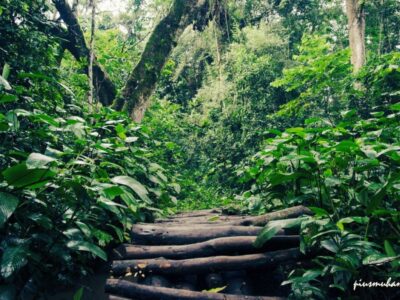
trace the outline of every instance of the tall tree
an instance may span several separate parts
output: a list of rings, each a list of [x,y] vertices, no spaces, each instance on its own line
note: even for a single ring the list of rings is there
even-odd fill
[[[356,74],[365,63],[365,13],[364,4],[359,0],[346,0],[346,11],[348,19],[349,42],[351,51],[351,61],[353,66],[353,70]]]
[[[174,0],[168,14],[161,20],[152,33],[149,39],[138,63],[130,74],[120,97],[116,99],[114,106],[118,111],[123,109],[128,111],[133,120],[140,122],[142,119],[146,110],[150,104],[149,99],[155,88],[157,80],[172,50],[182,33],[189,25],[195,21],[203,22],[209,12],[209,0]]]
[[[62,19],[67,26],[67,33],[61,36],[61,39],[65,41],[64,45],[77,60],[85,63],[86,67],[86,71],[89,75],[90,54],[90,50],[87,45],[81,28],[78,20],[71,7],[66,0],[53,0],[54,3]],[[94,85],[96,88],[96,92],[100,102],[104,105],[110,105],[113,101],[116,95],[116,89],[114,85],[107,74],[94,57],[93,66],[93,77]]]

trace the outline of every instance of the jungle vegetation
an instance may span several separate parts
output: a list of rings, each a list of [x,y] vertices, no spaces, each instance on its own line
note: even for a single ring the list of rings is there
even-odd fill
[[[217,207],[226,207],[254,215],[301,204],[310,208],[315,214],[301,223],[302,252],[323,250],[307,267],[292,270],[284,284],[290,285],[292,299],[395,299],[399,289],[353,289],[354,280],[375,281],[400,280],[400,1],[394,0],[122,0],[110,5],[104,0],[1,0],[0,8],[0,299],[31,299],[44,293],[49,286],[68,285],[75,278],[90,274],[98,260],[107,260],[107,250],[128,239],[128,231],[135,222],[148,222],[175,212]],[[274,234],[276,228],[269,228],[261,238],[266,240]]]

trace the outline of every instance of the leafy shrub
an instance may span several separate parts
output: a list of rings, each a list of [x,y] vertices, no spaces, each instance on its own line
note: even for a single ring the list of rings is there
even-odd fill
[[[145,130],[131,122],[125,114],[103,109],[83,115],[79,112],[80,108],[74,105],[53,104],[55,109],[45,109],[46,104],[29,101],[29,97],[36,97],[35,88],[43,80],[39,74],[30,74],[32,89],[13,89],[3,76],[0,88],[0,100],[3,106],[0,116],[0,136],[2,143],[0,147],[1,187],[0,198],[0,237],[1,243],[0,284],[10,284],[11,292],[22,292],[40,289],[43,282],[47,283],[49,274],[58,274],[52,279],[66,282],[75,274],[86,274],[93,263],[94,256],[107,261],[105,246],[125,241],[128,237],[128,231],[133,222],[151,219],[154,213],[162,213],[161,209],[173,205],[176,198],[169,196],[176,193],[176,183],[172,185],[166,170],[154,161],[158,147]],[[63,97],[52,82],[47,86],[56,97]]]
[[[306,127],[289,128],[284,131],[269,131],[274,137],[267,139],[262,150],[254,156],[250,165],[239,171],[244,182],[249,181],[253,184],[252,189],[243,195],[254,208],[264,210],[301,204],[311,206],[316,216],[302,223],[302,251],[311,250],[321,254],[314,261],[314,267],[307,270],[295,270],[287,282],[292,284],[293,295],[295,299],[314,297],[323,299],[334,296],[349,296],[353,294],[352,283],[361,277],[365,281],[399,277],[397,259],[400,252],[399,238],[400,156],[399,103],[373,111],[367,119],[359,119],[354,110],[342,112],[342,119],[336,126],[328,120],[320,118],[306,119]]]

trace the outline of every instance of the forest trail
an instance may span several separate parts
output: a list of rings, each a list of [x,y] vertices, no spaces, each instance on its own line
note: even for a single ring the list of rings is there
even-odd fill
[[[171,299],[258,299],[262,300],[285,299],[288,293],[287,288],[281,286],[283,271],[290,269],[302,259],[299,247],[300,239],[297,231],[282,230],[259,249],[253,245],[258,235],[269,221],[298,217],[311,212],[301,205],[259,216],[232,215],[221,209],[205,210],[181,213],[171,217],[157,220],[152,224],[136,224],[131,230],[132,243],[122,245],[114,250],[110,276],[106,284],[106,290],[112,300],[125,299],[149,300],[156,299],[166,300]]]

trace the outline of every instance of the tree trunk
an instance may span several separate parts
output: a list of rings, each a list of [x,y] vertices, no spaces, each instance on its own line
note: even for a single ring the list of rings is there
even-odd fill
[[[155,88],[158,77],[177,41],[186,27],[190,25],[195,20],[200,19],[204,19],[208,11],[208,0],[174,0],[171,8],[167,16],[163,18],[155,28],[151,35],[141,56],[140,60],[131,73],[122,92],[122,96],[115,100],[114,107],[118,110],[127,110],[134,121],[139,122],[141,121],[147,108],[151,105],[149,99]]]
[[[356,73],[361,69],[365,62],[365,17],[364,4],[359,2],[362,0],[346,0],[346,11],[348,19],[349,43],[351,51],[351,61],[353,68],[354,73]]]
[[[78,60],[85,63],[85,70],[88,75],[89,71],[90,51],[86,43],[83,32],[79,24],[78,20],[69,4],[64,0],[53,0],[54,3],[62,19],[68,27],[67,34],[60,37],[63,41],[62,42],[66,49],[70,51],[73,56]],[[93,61],[93,80],[99,100],[103,105],[111,105],[116,96],[116,89],[109,77],[99,64],[94,56]]]
[[[112,279],[108,279],[106,283],[106,292],[119,295],[124,297],[128,297],[132,299],[143,300],[241,300],[245,299],[250,300],[282,300],[285,298],[275,297],[253,296],[231,295],[217,293],[201,292],[197,292],[186,290],[158,287],[153,287],[132,283],[124,280]]]
[[[96,5],[95,0],[90,0],[89,5],[91,8],[91,29],[90,33],[89,50],[89,65],[88,69],[89,85],[89,98],[88,96],[89,107],[90,111],[92,109],[95,102],[95,92],[93,71],[94,61],[94,46],[95,26],[96,22],[95,24]]]
[[[238,256],[220,256],[206,257],[178,260],[173,260],[161,258],[153,259],[127,260],[117,260],[112,263],[112,271],[114,275],[123,275],[127,273],[133,273],[140,270],[144,273],[159,274],[201,274],[213,272],[237,270],[239,266],[241,270],[273,268],[281,264],[290,262],[301,258],[301,254],[299,248],[293,248],[289,249],[281,250],[271,252],[256,254],[250,254]]]

